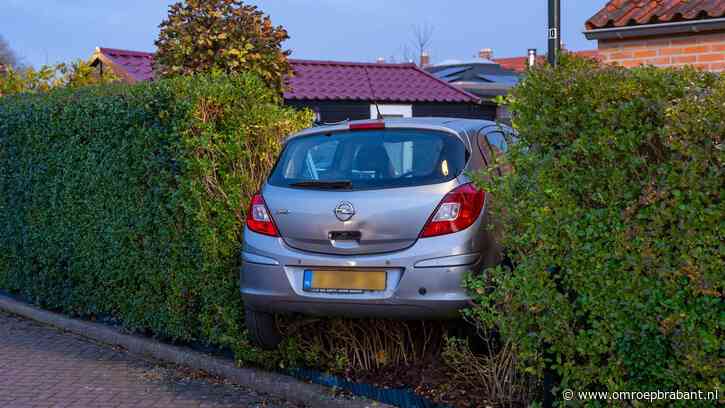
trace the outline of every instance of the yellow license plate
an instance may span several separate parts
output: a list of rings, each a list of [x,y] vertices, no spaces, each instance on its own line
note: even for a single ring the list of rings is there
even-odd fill
[[[303,290],[312,291],[384,291],[386,288],[386,272],[383,270],[369,270],[361,271],[339,270],[304,270]]]

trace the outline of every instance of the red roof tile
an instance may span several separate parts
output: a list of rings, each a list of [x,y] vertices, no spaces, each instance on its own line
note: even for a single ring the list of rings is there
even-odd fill
[[[100,53],[117,67],[122,68],[127,75],[131,77],[134,81],[144,81],[153,79],[153,53],[134,51],[106,48],[99,48]]]
[[[524,72],[528,64],[528,57],[524,56],[520,57],[496,58],[492,60],[504,68],[519,72]],[[582,57],[589,58],[598,59],[599,55],[598,50],[586,50],[582,51],[576,51],[572,53]],[[537,64],[541,64],[546,62],[546,57],[539,55],[537,58]]]
[[[436,78],[412,64],[362,63],[330,61],[290,60],[295,75],[288,79],[288,90],[284,95],[286,99],[343,100],[375,100],[379,102],[472,102],[479,101],[477,97]]]
[[[640,25],[678,21],[696,20],[721,17],[725,16],[725,0],[611,0],[596,14],[586,22],[586,29],[593,30],[604,28]]]
[[[300,60],[289,60],[295,74],[287,80],[288,89],[283,96],[287,99],[349,100],[375,100],[379,102],[477,102],[479,98],[436,78],[413,64],[393,64]],[[153,79],[153,53],[104,48],[100,48],[98,52],[118,69],[123,70],[118,74],[125,75],[135,82]]]
[[[526,70],[528,63],[528,57],[524,56],[520,57],[494,58],[493,61],[501,66],[501,67],[518,72],[522,72]],[[537,56],[537,64],[544,63],[546,60],[546,58],[542,56]]]

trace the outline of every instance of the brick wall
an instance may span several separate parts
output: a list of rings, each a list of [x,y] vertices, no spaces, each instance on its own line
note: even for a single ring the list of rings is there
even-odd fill
[[[627,67],[631,67],[645,64],[659,66],[673,66],[692,65],[702,69],[718,72],[725,72],[725,32],[716,32],[712,33],[690,34],[655,37],[647,39],[599,40],[599,53],[602,60],[609,63],[617,63]]]

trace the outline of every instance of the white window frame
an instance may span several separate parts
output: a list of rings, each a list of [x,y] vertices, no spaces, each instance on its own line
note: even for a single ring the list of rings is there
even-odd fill
[[[382,116],[391,115],[401,116],[405,118],[412,118],[412,105],[398,104],[380,104],[378,105],[380,112]],[[377,119],[378,115],[378,111],[375,104],[370,104],[370,119]]]

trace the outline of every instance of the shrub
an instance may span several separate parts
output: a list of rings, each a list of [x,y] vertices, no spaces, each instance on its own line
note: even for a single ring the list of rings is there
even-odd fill
[[[81,60],[67,64],[63,63],[51,66],[43,65],[38,71],[31,67],[18,69],[11,67],[0,69],[0,96],[18,93],[47,92],[53,89],[65,87],[75,88],[88,85],[113,83],[120,80],[114,73],[108,72],[101,76],[96,68]]]
[[[212,343],[244,352],[243,314],[238,285],[238,259],[247,199],[255,192],[277,154],[282,137],[309,124],[311,115],[280,107],[278,96],[253,75],[222,76],[214,74],[132,85],[119,84],[55,90],[45,94],[10,95],[0,98],[0,288],[18,292],[44,307],[84,316],[111,316],[133,330],[151,332],[164,338]]]
[[[506,339],[514,341],[525,370],[541,375],[546,359],[562,377],[561,388],[618,391],[691,390],[712,391],[723,384],[723,284],[725,280],[725,231],[723,151],[725,128],[725,78],[691,69],[674,70],[646,67],[629,70],[566,57],[559,69],[540,67],[530,71],[508,100],[521,141],[507,155],[515,170],[510,176],[498,177],[493,172],[478,174],[478,183],[491,192],[504,228],[503,242],[515,266],[514,272],[500,266],[479,277],[470,277],[465,283],[475,297],[476,306],[466,313],[487,327],[496,327]]]
[[[287,31],[281,26],[273,26],[271,19],[253,5],[248,5],[239,0],[188,0],[174,4],[169,7],[168,18],[161,23],[159,37],[155,43],[158,49],[155,59],[156,67],[160,75],[165,77],[205,72],[215,69],[228,73],[239,72],[253,72],[260,76],[266,83],[281,93],[285,76],[293,73],[287,59],[290,52],[281,50],[282,43],[289,38]]]

